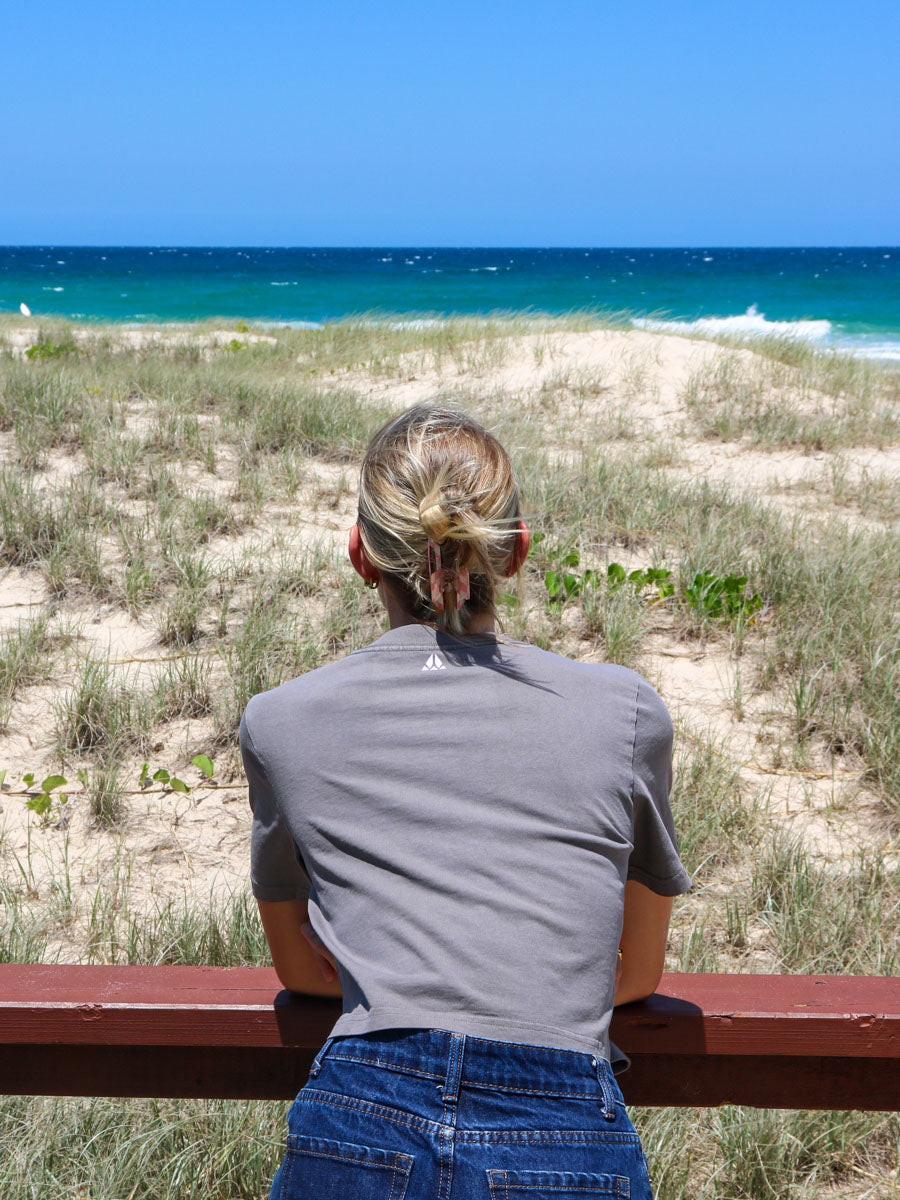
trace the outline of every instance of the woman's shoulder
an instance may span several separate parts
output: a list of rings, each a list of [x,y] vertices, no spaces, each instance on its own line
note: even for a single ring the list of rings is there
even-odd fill
[[[568,690],[589,695],[598,694],[634,707],[636,725],[654,727],[671,732],[672,722],[667,706],[657,691],[644,676],[631,668],[601,660],[574,659],[529,643],[508,641],[508,646],[518,648],[521,666],[533,673],[566,685]]]
[[[352,656],[348,656],[325,664],[252,696],[245,707],[242,719],[243,728],[252,722],[254,735],[263,722],[268,724],[286,714],[293,714],[307,705],[316,705],[331,688],[340,685]]]
[[[519,653],[523,663],[530,663],[535,669],[583,680],[588,685],[599,684],[618,687],[631,692],[646,690],[656,696],[655,691],[645,678],[631,668],[599,659],[575,659],[531,643],[502,638],[502,645],[509,648],[511,654]]]

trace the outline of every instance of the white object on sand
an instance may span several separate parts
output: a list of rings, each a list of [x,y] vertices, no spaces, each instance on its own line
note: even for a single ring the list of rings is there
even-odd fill
[[[20,313],[24,316],[28,317],[32,316],[31,311],[27,305],[23,302],[19,305]]]

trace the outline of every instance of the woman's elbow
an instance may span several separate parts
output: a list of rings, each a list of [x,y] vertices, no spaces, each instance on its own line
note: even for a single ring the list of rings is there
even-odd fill
[[[320,975],[314,974],[284,966],[279,967],[276,963],[276,973],[282,986],[287,990],[302,995],[310,995],[320,997],[331,997],[340,998],[342,994],[342,988],[338,976],[329,981],[324,980]]]
[[[662,972],[648,972],[630,974],[624,971],[616,986],[614,996],[614,1005],[618,1005],[643,1000],[654,994],[661,980]]]

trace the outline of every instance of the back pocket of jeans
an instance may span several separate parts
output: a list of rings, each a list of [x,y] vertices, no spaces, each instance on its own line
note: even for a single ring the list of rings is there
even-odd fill
[[[534,1170],[511,1170],[489,1169],[487,1173],[491,1200],[583,1200],[587,1197],[613,1197],[624,1200],[630,1196],[630,1183],[627,1177],[586,1172]]]
[[[396,1151],[303,1135],[290,1135],[287,1140],[287,1154],[279,1200],[349,1200],[404,1200],[414,1162],[413,1156]]]

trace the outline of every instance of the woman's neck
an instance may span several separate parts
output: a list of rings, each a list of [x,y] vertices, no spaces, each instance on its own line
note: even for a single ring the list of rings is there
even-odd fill
[[[431,624],[419,620],[400,604],[389,588],[379,583],[378,592],[387,612],[390,628],[394,629],[405,625],[418,624]],[[471,619],[466,632],[470,634],[495,634],[494,618],[492,613],[475,614]]]

